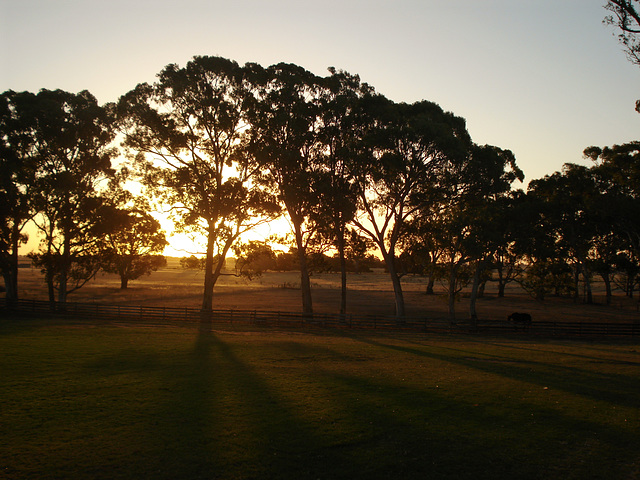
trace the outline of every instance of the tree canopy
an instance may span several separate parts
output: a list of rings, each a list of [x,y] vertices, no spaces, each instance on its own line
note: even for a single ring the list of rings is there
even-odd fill
[[[31,254],[34,263],[43,269],[51,301],[65,302],[68,294],[92,278],[99,269],[120,274],[122,285],[161,266],[166,239],[152,211],[168,212],[177,230],[205,237],[204,260],[189,257],[184,264],[204,267],[202,311],[213,310],[214,288],[230,251],[238,257],[236,274],[250,277],[270,268],[299,268],[303,313],[312,315],[311,273],[337,262],[342,273],[341,314],[346,313],[347,263],[363,263],[372,244],[382,257],[393,287],[396,314],[400,320],[406,315],[401,277],[410,274],[429,275],[428,292],[438,279],[445,285],[451,318],[455,321],[455,302],[461,288],[472,283],[469,316],[476,319],[475,300],[496,271],[502,296],[507,282],[516,280],[540,299],[550,292],[577,294],[579,281],[585,286],[586,301],[592,301],[589,287],[594,274],[602,276],[610,297],[611,285],[623,284],[630,295],[640,279],[640,167],[640,143],[586,148],[590,166],[568,164],[560,171],[532,181],[526,193],[515,189],[524,176],[511,150],[473,143],[464,119],[428,100],[400,104],[381,95],[355,75],[332,68],[321,77],[297,65],[282,62],[265,68],[252,62],[243,66],[222,57],[197,56],[182,67],[171,63],[161,70],[155,82],[139,84],[114,104],[100,106],[89,92],[3,92],[0,102],[0,264],[9,298],[17,298],[17,254],[27,222],[36,225],[42,239],[39,251]],[[285,213],[293,239],[289,253],[276,254],[266,242],[241,242],[244,233]],[[610,2],[608,6],[627,36],[638,33],[632,25],[637,2]],[[146,202],[131,202],[131,195],[123,193],[126,178],[140,181]],[[624,45],[635,48],[630,36]],[[326,254],[335,251],[335,262]]]

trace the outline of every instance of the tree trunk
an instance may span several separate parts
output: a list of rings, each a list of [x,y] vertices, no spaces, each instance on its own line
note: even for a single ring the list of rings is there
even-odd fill
[[[503,298],[505,295],[505,284],[503,281],[499,280],[498,287],[498,296],[499,298]]]
[[[16,300],[15,296],[15,292],[13,290],[13,281],[11,273],[10,267],[6,267],[8,268],[3,269],[3,277],[5,285],[6,291],[5,296],[5,300],[8,304]]]
[[[496,269],[498,276],[498,296],[499,298],[503,298],[505,293],[505,287],[506,283],[505,283],[503,267],[503,263],[501,261],[496,263]]]
[[[17,242],[15,242],[6,264],[3,265],[2,272],[3,277],[6,289],[5,297],[5,301],[9,304],[16,301],[18,298],[17,280],[18,272]]]
[[[128,288],[128,280],[129,280],[127,276],[123,275],[122,277],[121,275],[121,284],[120,289],[122,289],[123,290]]]
[[[341,292],[340,315],[345,315],[347,308],[347,276],[346,267],[345,248],[344,229],[339,229],[337,241],[338,245],[338,250],[340,262],[341,276]]]
[[[61,255],[60,264],[58,291],[58,301],[60,308],[64,308],[64,304],[66,303],[68,290],[67,288],[68,284],[68,274],[71,260],[70,251],[70,241],[69,234],[64,233],[63,250]]]
[[[201,310],[204,312],[211,312],[213,304],[213,290],[214,286],[213,265],[213,256],[215,241],[214,225],[210,224],[208,230],[207,246],[206,253],[205,266],[204,285],[203,298]]]
[[[581,273],[585,283],[586,296],[586,300],[582,300],[589,304],[593,304],[593,297],[590,278],[590,273],[586,264],[586,260],[582,258],[578,258],[579,266],[579,272]]]
[[[608,273],[602,273],[601,276],[605,285],[606,297],[606,305],[610,305],[612,300],[612,296],[611,279]]]
[[[585,281],[586,291],[586,303],[590,305],[593,304],[593,297],[591,284],[590,273],[588,269],[584,263],[583,265],[583,276]]]
[[[426,291],[426,295],[434,295],[435,274],[432,272],[429,276],[428,285],[427,283]]]
[[[10,303],[18,300],[18,249],[19,245],[18,240],[20,232],[15,224],[13,228],[12,247],[9,263],[7,271],[8,275],[4,275],[6,291],[5,300]]]
[[[574,275],[574,289],[573,298],[575,304],[578,300],[580,295],[579,288],[579,281],[580,269],[579,265],[574,265],[573,273]],[[558,287],[556,287],[556,295],[560,297],[560,292],[558,291]]]
[[[401,319],[406,315],[405,306],[401,282],[396,270],[395,261],[394,263],[395,257],[392,253],[382,250],[382,254],[388,269],[394,290],[395,308],[396,318]]]
[[[486,287],[487,281],[485,280],[481,282],[480,283],[478,290],[478,298],[484,298],[484,295]]]
[[[477,262],[476,269],[474,275],[470,297],[470,318],[473,330],[477,329],[477,322],[478,318],[476,308],[476,302],[478,297],[478,293],[480,284],[481,273],[484,268],[485,261],[484,259]]]
[[[448,309],[449,319],[451,324],[456,324],[455,309],[455,296],[456,292],[455,289],[457,273],[457,266],[453,264],[450,268],[449,276],[448,295]]]
[[[311,292],[310,279],[306,257],[306,251],[302,236],[301,223],[291,218],[294,225],[295,235],[300,267],[300,274],[301,290],[303,314],[313,315],[312,297]]]

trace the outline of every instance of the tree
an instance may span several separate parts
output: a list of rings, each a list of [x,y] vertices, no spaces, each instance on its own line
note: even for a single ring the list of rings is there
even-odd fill
[[[595,266],[604,278],[611,273],[607,267],[612,264],[620,265],[630,279],[634,277],[634,267],[630,264],[637,263],[640,256],[640,142],[629,142],[631,143],[602,148],[590,147],[584,150],[585,157],[593,160],[594,164],[590,171],[599,193],[598,199],[594,204],[594,209],[597,213],[599,227],[595,245],[598,256]]]
[[[465,157],[470,142],[464,119],[445,112],[436,104],[425,101],[409,104],[396,104],[377,96],[365,99],[369,114],[358,171],[356,177],[359,206],[359,211],[354,220],[354,224],[374,241],[380,251],[389,272],[394,290],[396,314],[401,319],[405,314],[404,299],[397,264],[398,246],[403,227],[419,210],[432,201],[439,175],[450,164],[460,161]]]
[[[258,65],[251,65],[254,100],[248,111],[251,116],[251,152],[262,168],[261,182],[265,187],[270,188],[284,206],[292,226],[300,270],[300,278],[303,314],[312,314],[313,310],[309,272],[307,261],[307,247],[316,232],[316,227],[311,220],[312,213],[317,207],[317,199],[312,192],[313,172],[322,146],[318,140],[320,79],[297,65],[281,63],[264,69]]]
[[[250,241],[244,244],[234,246],[234,251],[236,258],[235,266],[237,274],[250,280],[261,276],[264,271],[276,269],[276,254],[268,243],[257,241]]]
[[[527,223],[529,219],[526,213],[526,194],[521,190],[514,190],[505,200],[502,206],[502,213],[497,221],[495,227],[501,229],[505,240],[499,245],[493,257],[492,267],[496,270],[498,286],[498,297],[504,297],[506,288],[508,284],[521,278],[524,270],[524,255],[518,248],[528,234],[529,227]]]
[[[531,182],[530,187],[531,192],[546,202],[545,215],[555,231],[556,247],[565,257],[573,260],[577,279],[580,273],[585,283],[587,296],[586,303],[592,303],[593,299],[591,286],[590,253],[594,248],[596,236],[599,226],[597,205],[600,198],[600,193],[589,168],[581,165],[566,164],[562,171]],[[573,294],[578,295],[577,284]]]
[[[640,0],[609,0],[604,8],[612,13],[612,14],[605,17],[605,23],[616,26],[620,31],[618,35],[618,39],[623,46],[630,61],[640,67]]]
[[[205,268],[206,258],[201,258],[194,256],[196,255],[192,255],[188,257],[184,257],[180,259],[180,265],[182,269],[189,270],[200,270],[204,271]]]
[[[0,268],[4,279],[7,301],[13,301],[18,299],[18,250],[20,245],[26,243],[27,239],[24,228],[35,214],[35,207],[33,202],[36,173],[39,160],[34,149],[35,139],[33,134],[36,119],[33,110],[36,100],[34,93],[6,91],[0,97]]]
[[[79,288],[92,278],[99,268],[103,234],[102,225],[106,200],[100,193],[114,173],[111,167],[111,159],[114,153],[111,144],[114,137],[112,108],[99,106],[95,98],[87,91],[74,94],[59,90],[51,91],[43,89],[36,96],[36,106],[32,111],[35,126],[32,131],[34,153],[39,161],[33,200],[37,214],[34,221],[43,238],[39,252],[32,254],[33,262],[43,269],[48,287],[50,303],[55,304],[55,290],[58,290],[58,301],[64,305],[68,294]]]
[[[136,155],[135,160],[144,183],[162,205],[168,206],[178,230],[201,232],[207,238],[202,311],[211,311],[213,306],[213,292],[229,250],[241,234],[280,212],[274,199],[257,183],[258,165],[245,151],[248,128],[245,117],[247,93],[246,71],[235,62],[219,57],[194,57],[183,69],[172,63],[161,71],[155,84],[141,84],[119,100],[119,113],[120,123],[126,136],[125,146]]]
[[[470,234],[464,243],[464,247],[471,260],[476,262],[470,299],[470,319],[477,321],[476,302],[481,276],[499,249],[508,243],[508,230],[509,218],[513,213],[509,208],[509,198],[514,181],[524,181],[524,174],[517,164],[512,151],[489,145],[480,146],[474,145],[471,150],[470,157],[463,168],[464,173],[461,177],[467,185],[462,190],[462,203],[470,228]]]
[[[604,22],[607,24],[616,26],[619,30],[618,37],[619,41],[623,46],[629,60],[634,64],[640,66],[640,0],[609,0],[604,8],[613,14],[606,16]],[[640,114],[640,99],[636,103],[636,109]]]
[[[121,280],[121,289],[127,289],[129,280],[135,280],[143,275],[147,275],[166,265],[166,260],[162,253],[164,249],[168,244],[159,222],[148,213],[138,208],[133,207],[126,209],[113,209],[108,216],[109,226],[104,237],[106,252],[102,268],[106,272],[118,274]]]
[[[331,75],[324,79],[322,91],[319,136],[324,148],[320,156],[320,165],[314,176],[313,189],[316,196],[323,199],[317,211],[312,213],[315,223],[319,224],[319,232],[336,248],[340,266],[341,278],[341,294],[340,313],[345,315],[347,306],[347,262],[348,226],[355,216],[357,205],[357,192],[354,186],[354,180],[359,147],[358,147],[364,127],[358,106],[362,98],[373,94],[373,89],[366,84],[361,84],[359,77],[330,67]]]

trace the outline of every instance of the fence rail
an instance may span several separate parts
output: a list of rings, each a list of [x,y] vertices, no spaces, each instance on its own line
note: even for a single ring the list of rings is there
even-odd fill
[[[138,306],[94,303],[78,303],[72,302],[52,304],[48,301],[30,300],[20,300],[9,302],[3,299],[0,305],[0,314],[11,314],[23,316],[35,316],[50,315],[67,318],[86,319],[156,325],[198,325],[202,322],[294,327],[307,325],[336,328],[398,330],[431,332],[486,333],[511,333],[515,332],[547,336],[640,336],[640,322],[534,322],[528,329],[517,328],[506,322],[479,322],[475,326],[466,321],[453,324],[445,318],[409,317],[399,318],[395,316],[340,314],[308,314],[292,312],[248,310],[215,310],[206,312],[193,308],[187,308],[156,306]]]

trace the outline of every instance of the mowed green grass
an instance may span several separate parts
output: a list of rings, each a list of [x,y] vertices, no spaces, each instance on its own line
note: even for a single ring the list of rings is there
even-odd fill
[[[628,342],[597,343],[484,337],[301,330],[236,329],[215,326],[211,329],[66,324],[47,320],[1,319],[0,328],[0,478],[9,479],[198,479],[213,478],[334,479],[375,478],[528,479],[630,479],[640,477],[640,345]]]

